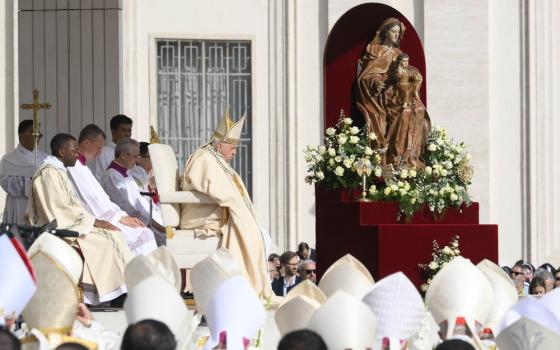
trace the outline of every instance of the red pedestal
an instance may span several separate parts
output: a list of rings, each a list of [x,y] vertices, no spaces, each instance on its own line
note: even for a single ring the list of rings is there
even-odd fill
[[[405,273],[415,285],[419,286],[422,282],[421,273],[418,267],[419,263],[431,262],[432,242],[435,239],[441,247],[446,246],[454,235],[459,235],[461,255],[476,263],[485,258],[497,262],[498,256],[498,225],[478,225],[478,203],[461,209],[450,209],[439,221],[429,212],[423,211],[415,215],[409,222],[397,220],[398,204],[390,202],[362,202],[350,201],[346,194],[338,191],[329,191],[316,187],[316,230],[317,268],[320,276],[331,264],[348,252],[364,263],[376,280],[398,271]]]

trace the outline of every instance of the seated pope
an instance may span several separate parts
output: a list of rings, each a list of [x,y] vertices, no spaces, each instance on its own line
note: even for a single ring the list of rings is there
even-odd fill
[[[182,189],[186,191],[196,191],[207,194],[216,204],[185,204],[181,209],[181,229],[193,229],[197,235],[218,236],[220,240],[220,247],[226,247],[241,267],[243,273],[261,297],[268,298],[272,293],[267,272],[267,265],[264,236],[258,224],[255,209],[243,182],[235,170],[230,166],[230,162],[236,154],[245,117],[234,123],[226,110],[225,115],[219,123],[213,135],[213,140],[196,150],[186,161],[182,179]]]

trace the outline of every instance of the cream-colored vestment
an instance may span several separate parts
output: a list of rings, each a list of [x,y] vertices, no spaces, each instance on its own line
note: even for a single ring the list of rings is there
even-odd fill
[[[44,165],[38,170],[32,181],[32,192],[28,205],[28,211],[32,222],[36,225],[43,225],[55,219],[57,220],[57,228],[77,231],[82,235],[78,238],[71,241],[79,247],[85,259],[84,271],[82,279],[85,284],[95,285],[101,302],[104,296],[124,285],[124,268],[132,256],[120,232],[107,230],[94,227],[95,218],[83,208],[74,191],[67,174],[66,170],[60,161],[53,160],[52,156],[47,158]]]
[[[244,275],[262,297],[267,298],[271,295],[271,288],[267,274],[267,263],[263,238],[262,234],[257,222],[254,208],[243,182],[239,176],[212,146],[209,144],[202,147],[190,156],[186,163],[183,174],[182,185],[182,190],[195,190],[206,194],[214,200],[217,204],[191,205],[183,205],[181,215],[181,228],[188,229],[198,229],[207,234],[223,235],[220,246],[227,248],[233,257],[239,264]]]

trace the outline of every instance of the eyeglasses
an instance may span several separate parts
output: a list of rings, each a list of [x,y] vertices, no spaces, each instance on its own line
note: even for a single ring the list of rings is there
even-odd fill
[[[308,274],[315,274],[316,272],[316,270],[314,269],[307,270],[306,268],[305,272]]]
[[[516,276],[521,275],[523,275],[523,272],[520,272],[512,271],[512,274]]]

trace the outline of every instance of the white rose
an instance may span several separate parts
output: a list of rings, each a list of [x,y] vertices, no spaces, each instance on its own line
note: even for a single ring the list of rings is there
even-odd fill
[[[376,140],[377,138],[376,134],[374,133],[376,132],[370,132],[368,136],[369,139],[372,140]]]
[[[345,159],[344,159],[343,163],[346,168],[351,168],[353,163],[353,160],[349,158]]]
[[[431,175],[432,173],[432,168],[428,166],[424,168],[424,170],[426,174]]]
[[[430,151],[435,151],[437,150],[437,146],[434,144],[429,144],[427,148],[429,152]]]
[[[401,189],[399,189],[399,194],[400,192],[401,196],[403,196],[408,192],[403,188]]]
[[[334,158],[336,162],[341,162],[342,160],[343,159],[339,156],[337,156]]]
[[[375,160],[378,164],[381,160],[381,156],[378,154],[376,154],[375,156]]]
[[[335,163],[334,159],[330,158],[332,159],[329,159],[328,164],[329,162],[329,165],[333,166]]]
[[[322,154],[323,153],[325,153],[326,149],[326,147],[325,146],[321,146],[318,148],[318,152]]]
[[[306,149],[310,152],[314,150],[314,147],[312,145],[308,145]]]
[[[451,169],[452,167],[453,166],[451,161],[447,161],[445,164],[445,166],[447,169]]]
[[[445,246],[442,251],[445,254],[449,255],[453,254],[453,252],[449,246]]]
[[[350,142],[351,144],[355,144],[359,142],[359,137],[355,136],[350,136]]]
[[[404,187],[404,182],[400,181],[398,181],[397,184],[398,187]]]
[[[381,177],[382,175],[382,169],[379,167],[376,168],[374,173],[376,177]]]
[[[413,197],[410,199],[410,203],[413,204],[417,203],[416,202],[416,198],[414,197]]]
[[[459,244],[457,243],[459,242],[452,242],[452,246],[455,248],[457,248]]]
[[[334,157],[336,155],[336,151],[335,149],[331,147],[332,148],[329,148],[327,152],[328,152],[329,156]]]
[[[453,192],[450,196],[451,201],[455,201],[458,200],[458,196],[454,193]]]
[[[432,270],[434,270],[438,268],[439,266],[439,264],[437,262],[433,261],[429,264],[429,268]]]
[[[366,146],[364,151],[365,155],[369,155],[368,156],[373,154],[373,150],[368,146]]]
[[[352,119],[350,118],[344,118],[343,121],[344,124],[347,125],[351,125],[352,123]]]
[[[371,194],[375,194],[377,191],[376,187],[375,185],[371,185],[369,189],[369,193]]]
[[[313,182],[313,180],[311,176],[306,176],[305,178],[305,182],[308,184],[312,184]]]
[[[426,284],[422,284],[421,287],[420,286],[422,292],[426,292],[428,288],[428,285]]]
[[[334,128],[330,127],[326,129],[326,133],[328,136],[332,136],[335,135],[336,131]]]
[[[448,172],[446,169],[442,169],[440,172],[442,176],[447,176]]]
[[[338,166],[335,170],[334,172],[336,174],[334,175],[341,176],[344,174],[344,168],[343,168],[340,166]]]
[[[409,174],[407,169],[402,169],[400,173],[400,177],[404,179],[408,177]]]
[[[323,180],[325,176],[323,172],[322,171],[318,171],[317,173],[316,171],[316,175],[319,180]]]
[[[389,187],[387,187],[384,189],[384,193],[385,195],[389,195],[391,192],[391,187],[387,186]]]
[[[412,177],[416,177],[417,173],[417,171],[413,169],[409,171],[409,176]]]
[[[322,162],[323,158],[321,155],[317,155],[316,158],[316,160],[320,162],[321,160]]]
[[[309,163],[310,161],[311,163],[313,159],[312,156],[308,155],[305,157],[305,161]]]
[[[410,184],[409,183],[405,183],[404,188],[406,191],[410,190]]]
[[[390,185],[390,187],[392,191],[396,191],[398,190],[398,186],[394,184]]]
[[[437,141],[437,145],[442,146],[444,143],[443,139],[439,138]]]
[[[347,142],[348,138],[348,136],[344,134],[340,134],[338,137],[338,143],[341,145],[345,144]]]
[[[353,135],[357,135],[360,131],[361,130],[357,127],[355,126],[350,128],[350,133]]]

